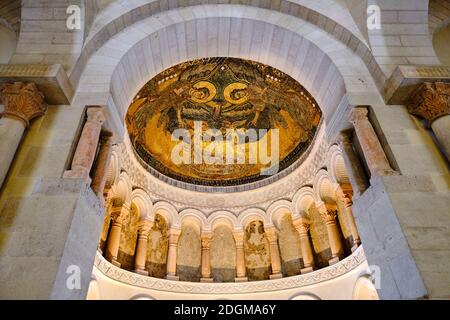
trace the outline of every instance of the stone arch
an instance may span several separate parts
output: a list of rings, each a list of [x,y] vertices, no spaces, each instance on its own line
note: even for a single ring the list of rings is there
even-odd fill
[[[182,226],[184,221],[187,220],[195,221],[199,225],[201,233],[206,231],[206,232],[210,231],[210,230],[207,219],[202,211],[196,209],[190,208],[182,210],[179,214],[180,224],[180,226]]]
[[[118,154],[116,150],[111,151],[111,155],[109,167],[107,173],[106,181],[105,185],[105,189],[108,190],[114,185],[117,184],[119,178],[120,172],[120,159]]]
[[[213,231],[216,226],[221,225],[225,225],[229,226],[231,230],[237,230],[241,229],[241,227],[238,223],[238,221],[236,217],[231,212],[225,211],[217,211],[213,213],[207,218],[207,223],[208,229]]]
[[[333,183],[342,184],[350,184],[349,176],[347,171],[341,149],[336,145],[332,145],[328,151],[327,160],[327,167],[329,174],[330,178]]]
[[[143,190],[138,188],[139,189],[134,189],[131,194],[131,202],[134,203],[137,208],[139,217],[139,220],[148,220],[153,221],[154,216],[152,215],[153,213],[152,203],[150,198],[148,194]]]
[[[169,203],[165,201],[159,201],[153,204],[153,216],[154,216],[159,213],[160,214],[164,217],[169,225],[169,227],[179,227],[179,218],[178,213],[175,207]]]
[[[120,198],[125,204],[129,206],[131,202],[131,198],[132,186],[131,181],[128,175],[125,171],[122,171],[119,176],[119,178],[117,184],[112,187],[112,189],[114,196]]]
[[[302,292],[295,295],[288,299],[291,300],[321,300],[317,295],[310,293],[304,292]]]
[[[334,203],[336,200],[336,195],[335,193],[336,189],[336,185],[331,180],[328,171],[321,169],[316,175],[314,179],[313,186],[314,191],[316,195],[316,199],[320,199],[321,201]]]
[[[433,46],[437,56],[443,65],[450,65],[450,58],[448,53],[450,50],[450,0],[430,0],[429,9],[429,25],[430,35],[432,38]]]
[[[311,205],[318,201],[316,194],[313,189],[314,188],[308,187],[303,187],[297,191],[294,196],[292,201],[293,205],[293,217],[296,218],[301,217],[308,218],[307,211]]]
[[[378,294],[376,289],[369,276],[365,275],[358,278],[354,286],[352,297],[353,300],[379,300]]]
[[[284,215],[289,214],[287,215],[292,215],[293,210],[292,209],[292,204],[290,201],[286,200],[278,200],[270,205],[266,212],[267,215],[270,222],[274,225],[279,229],[279,224]]]
[[[234,282],[236,275],[236,246],[233,234],[234,226],[233,222],[227,215],[216,215],[211,222],[210,260],[211,266],[211,275],[215,282]]]
[[[266,213],[262,209],[258,208],[249,208],[239,213],[238,218],[238,225],[243,229],[245,229],[250,222],[254,220],[260,220],[262,221],[264,225],[271,225],[271,223]]]
[[[156,300],[155,298],[147,294],[138,294],[134,296],[129,299],[130,300]]]

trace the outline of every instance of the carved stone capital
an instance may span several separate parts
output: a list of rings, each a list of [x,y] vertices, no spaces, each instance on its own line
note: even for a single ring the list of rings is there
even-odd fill
[[[212,235],[210,234],[202,234],[201,239],[202,249],[205,250],[209,250],[210,248],[211,241]]]
[[[122,206],[117,206],[117,204],[113,202],[111,210],[111,214],[112,222],[114,223],[121,224],[125,221],[128,216],[130,212],[130,208],[123,204]]]
[[[169,245],[174,246],[175,246],[179,243],[178,242],[181,232],[181,230],[177,229],[170,229],[169,234]]]
[[[300,235],[306,235],[308,232],[310,228],[311,222],[309,219],[305,218],[301,217],[303,218],[296,219],[293,223],[295,228]]]
[[[148,237],[148,236],[153,225],[153,222],[148,220],[143,220],[145,221],[141,221],[138,226],[138,233],[140,237],[144,237],[144,238]]]
[[[233,235],[235,241],[236,247],[243,247],[244,237],[244,232],[234,232]]]
[[[3,116],[17,118],[24,122],[25,126],[29,127],[30,121],[37,117],[44,115],[46,111],[46,105],[44,102],[44,95],[39,91],[34,83],[28,83],[16,82],[12,84],[5,84],[0,87],[0,97],[5,107],[3,114]]]
[[[349,115],[349,120],[352,124],[356,125],[355,124],[361,121],[368,121],[368,109],[364,107],[358,107],[352,109]]]
[[[417,115],[427,120],[431,123],[439,117],[450,114],[450,83],[437,82],[433,83],[425,82],[417,88],[410,98],[407,107],[409,112],[414,115]]]
[[[326,224],[331,224],[336,223],[337,212],[337,208],[336,207],[331,205],[323,204],[318,208],[322,221]]]
[[[103,107],[97,106],[92,106],[88,107],[86,112],[87,116],[87,122],[91,122],[96,124],[100,126],[102,126],[106,120],[106,117],[105,112]]]
[[[275,227],[270,227],[265,229],[265,233],[270,243],[272,243],[276,242],[278,237],[277,234]]]

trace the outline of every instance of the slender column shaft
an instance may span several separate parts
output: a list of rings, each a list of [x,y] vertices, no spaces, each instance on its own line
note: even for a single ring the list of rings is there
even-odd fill
[[[147,256],[148,236],[152,226],[152,222],[147,220],[142,221],[138,231],[138,237],[136,249],[135,260],[135,272],[144,275],[148,275],[148,273],[145,269],[145,265]]]
[[[97,158],[95,171],[91,186],[94,191],[99,197],[103,196],[105,186],[112,152],[112,135],[104,133],[106,134],[102,134],[99,152]]]
[[[294,226],[299,234],[303,261],[304,265],[304,272],[302,269],[302,273],[311,272],[314,268],[314,258],[309,235],[308,231],[310,227],[310,223],[307,219],[301,218],[294,222]]]
[[[331,258],[330,264],[336,263],[343,255],[343,249],[341,239],[338,228],[336,219],[337,215],[337,209],[331,206],[329,207],[325,204],[318,206],[321,217],[324,222],[326,226],[329,243],[332,255],[332,260]]]
[[[0,98],[4,105],[4,111],[0,116],[2,116],[0,123],[0,187],[2,186],[12,162],[25,130],[29,127],[30,121],[37,117],[44,115],[46,111],[46,106],[44,103],[44,96],[37,88],[34,83],[30,83],[26,84],[18,82],[13,84],[6,84],[0,87]]]
[[[211,277],[211,273],[210,254],[210,250],[211,234],[203,234],[201,238],[202,246],[202,256],[201,271],[202,275],[201,282],[212,282],[213,280]]]
[[[120,263],[118,263],[117,259],[119,250],[122,227],[123,220],[124,221],[129,213],[129,209],[124,205],[120,207],[113,207],[111,211],[112,224],[111,225],[110,231],[107,242],[106,249],[105,258],[113,264],[120,267]]]
[[[278,244],[278,240],[277,233],[274,227],[270,227],[265,230],[267,237],[269,241],[270,249],[270,254],[272,270],[272,273],[270,277],[272,279],[280,278],[282,277],[281,270],[281,261],[279,249]]]
[[[90,173],[96,153],[100,135],[101,128],[106,119],[103,108],[99,107],[91,107],[87,109],[87,119],[82,131],[72,162],[70,171],[66,171],[64,175],[65,178],[81,178],[90,181],[89,173]]]
[[[169,245],[167,263],[167,274],[166,278],[172,280],[178,280],[178,277],[176,275],[177,252],[177,250],[178,242],[180,234],[180,230],[178,229],[170,229],[169,240]]]
[[[350,122],[352,122],[357,136],[364,154],[364,157],[372,177],[376,176],[391,175],[396,173],[391,167],[374,129],[368,118],[368,109],[363,107],[353,108],[350,117]]]
[[[246,276],[245,256],[244,249],[244,233],[242,232],[235,232],[233,235],[235,240],[236,250],[236,276],[235,281],[237,282],[241,282],[248,281],[248,278]]]
[[[342,190],[340,186],[336,191],[337,198],[341,200],[345,206],[347,219],[349,224],[350,230],[351,236],[352,234],[353,242],[352,251],[356,250],[356,249],[360,244],[361,243],[359,234],[353,214],[352,209],[353,202],[352,201],[352,195],[350,190]]]

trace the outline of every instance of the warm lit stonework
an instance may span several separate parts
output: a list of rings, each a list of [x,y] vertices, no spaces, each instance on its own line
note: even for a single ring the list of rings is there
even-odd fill
[[[69,3],[80,7],[80,27],[68,31],[69,1],[34,0],[30,1],[7,0],[0,3],[0,299],[184,300],[277,300],[450,299],[450,213],[450,112],[450,68],[448,64],[450,0],[396,0],[238,1],[92,0]],[[368,6],[382,10],[380,25],[367,25]],[[300,306],[296,317],[305,317]]]

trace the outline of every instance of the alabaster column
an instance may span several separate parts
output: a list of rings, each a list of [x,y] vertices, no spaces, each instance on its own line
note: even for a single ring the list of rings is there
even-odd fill
[[[87,119],[82,131],[72,162],[70,170],[64,173],[64,178],[71,178],[84,179],[90,182],[91,180],[89,176],[95,157],[98,145],[102,125],[106,120],[105,113],[102,107],[89,107],[87,110]]]
[[[367,179],[364,170],[360,161],[353,148],[353,145],[351,139],[351,133],[347,131],[348,132],[341,132],[339,136],[337,141],[339,146],[342,151],[342,154],[349,179],[354,191],[354,194],[358,196],[364,192],[367,188]]]
[[[119,250],[122,227],[122,222],[126,219],[129,213],[130,209],[125,205],[115,207],[114,205],[111,210],[111,226],[108,238],[106,247],[105,258],[109,261],[115,266],[120,267],[120,263],[117,260]]]
[[[245,256],[244,249],[244,233],[242,232],[234,232],[233,236],[235,240],[236,250],[236,275],[235,282],[245,282],[249,280],[246,276]]]
[[[270,275],[270,279],[277,279],[282,278],[281,269],[281,261],[279,249],[278,244],[278,238],[276,230],[274,227],[269,227],[271,228],[266,228],[265,231],[267,237],[269,241],[270,249],[270,254],[272,270],[272,274]]]
[[[210,254],[210,250],[211,234],[202,234],[201,239],[202,248],[201,265],[201,271],[202,277],[199,282],[213,282],[213,280],[211,277],[211,273]]]
[[[105,132],[101,134],[100,142],[100,146],[98,154],[96,163],[94,176],[92,180],[91,186],[93,190],[98,196],[98,197],[102,197],[104,191],[109,168],[112,151],[112,135]]]
[[[301,270],[302,274],[314,271],[314,258],[309,235],[310,221],[304,218],[300,218],[294,221],[294,226],[299,234],[301,250],[304,266]]]
[[[353,202],[352,201],[352,192],[348,188],[344,188],[338,187],[336,193],[337,198],[342,201],[345,207],[346,214],[349,225],[350,230],[353,240],[351,251],[354,252],[360,244],[361,242],[359,234],[353,214],[352,209]]]
[[[39,91],[34,83],[26,83],[17,82],[12,84],[4,84],[0,89],[0,99],[4,105],[4,109],[0,123],[0,187],[2,186],[22,138],[24,131],[30,126],[30,121],[37,117],[44,115],[46,111],[46,106],[44,102],[44,95]]]
[[[179,229],[172,229],[174,228],[170,229],[169,240],[169,245],[167,261],[167,272],[166,279],[173,280],[179,280],[179,278],[176,274],[177,254],[177,250],[179,237],[181,233]]]
[[[317,206],[322,219],[326,226],[329,243],[332,255],[332,257],[329,263],[331,265],[336,263],[342,258],[343,254],[343,248],[339,231],[337,224],[337,209],[333,206],[325,204],[322,204]]]
[[[396,174],[396,173],[391,167],[384,151],[372,125],[368,118],[368,109],[364,107],[357,107],[352,110],[350,116],[350,121],[353,125],[364,155],[368,167],[372,177]]]
[[[149,220],[145,220],[140,223],[138,230],[138,238],[136,247],[135,262],[134,272],[143,275],[148,275],[148,271],[145,270],[145,267],[147,255],[147,251],[148,237],[153,223]]]
[[[448,83],[437,82],[435,83],[423,83],[415,92],[411,97],[408,106],[408,111],[412,114],[417,115],[427,120],[428,124],[433,131],[439,144],[441,145],[444,154],[450,161],[450,84]]]

